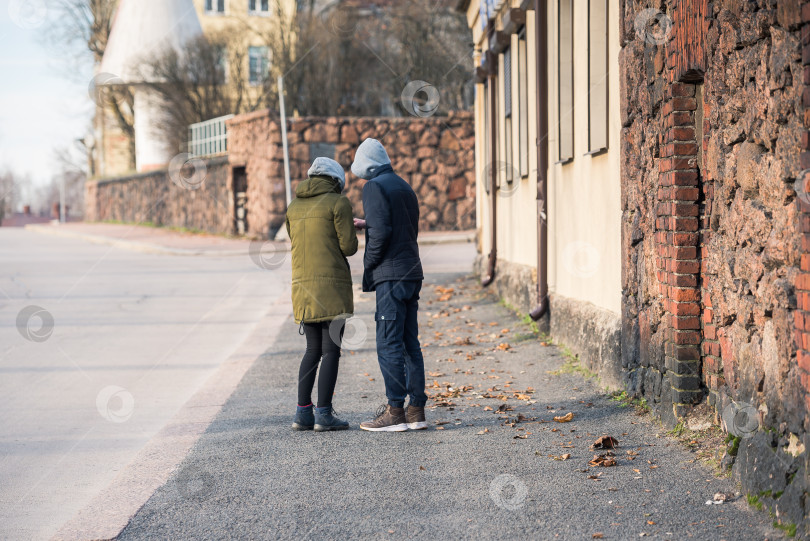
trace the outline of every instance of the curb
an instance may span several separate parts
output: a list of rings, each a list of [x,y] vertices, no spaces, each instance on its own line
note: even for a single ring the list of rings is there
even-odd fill
[[[25,225],[25,229],[39,233],[58,237],[78,239],[95,244],[107,245],[144,253],[181,256],[245,256],[249,250],[216,250],[172,248],[153,243],[120,239],[112,237],[61,230],[57,226],[43,225]]]
[[[141,448],[133,459],[108,486],[95,495],[89,503],[58,529],[52,540],[114,539],[120,534],[132,518],[156,491],[168,481],[215,418],[256,360],[274,344],[293,308],[288,295],[281,295],[257,324],[248,338],[228,357],[158,433]]]

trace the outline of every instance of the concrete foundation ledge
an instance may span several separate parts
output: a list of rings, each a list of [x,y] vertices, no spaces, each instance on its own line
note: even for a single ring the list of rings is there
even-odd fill
[[[536,269],[530,266],[501,260],[497,260],[495,279],[490,286],[501,299],[517,311],[523,314],[529,313],[534,307],[537,300]],[[488,256],[478,254],[474,264],[474,273],[481,278],[487,274]]]
[[[583,365],[599,375],[603,387],[615,390],[624,388],[621,358],[621,315],[584,301],[553,294],[550,296],[549,325],[552,339],[565,345],[578,356]]]
[[[537,322],[540,330],[549,333],[552,339],[563,344],[576,354],[587,368],[599,375],[602,385],[610,389],[624,389],[621,359],[621,315],[587,302],[551,293],[549,314]],[[502,299],[519,312],[526,314],[537,304],[536,268],[498,259],[495,279],[489,287]],[[473,268],[480,277],[487,274],[487,256],[478,255]]]

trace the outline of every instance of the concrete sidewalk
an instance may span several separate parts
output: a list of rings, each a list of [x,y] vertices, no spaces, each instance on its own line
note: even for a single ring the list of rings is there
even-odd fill
[[[751,509],[739,494],[732,503],[706,505],[716,492],[735,493],[731,480],[717,477],[648,417],[611,401],[594,382],[567,368],[562,350],[542,342],[535,333],[470,279],[457,275],[431,275],[424,285],[420,323],[429,392],[428,430],[399,433],[366,433],[357,428],[385,399],[375,352],[373,295],[357,294],[356,319],[347,330],[335,401],[339,415],[351,422],[352,430],[335,433],[294,432],[289,428],[295,408],[298,365],[305,343],[291,320],[272,347],[256,362],[185,460],[123,530],[119,539],[270,539],[469,539],[521,538],[528,539],[627,539],[647,536],[663,539],[779,539],[783,534],[771,527],[768,517]],[[618,439],[614,467],[589,466],[594,441],[605,434]],[[563,424],[553,420],[568,414],[574,419]]]
[[[98,244],[103,244],[146,253],[173,255],[198,256],[243,256],[251,251],[251,241],[244,238],[236,238],[214,235],[182,232],[166,228],[143,226],[132,224],[91,223],[78,222],[65,224],[45,224],[27,225],[26,229],[40,233],[83,240]],[[475,231],[451,231],[449,232],[428,232],[420,233],[419,241],[421,245],[475,242]],[[289,250],[289,242],[277,241],[256,241],[260,246],[270,244],[276,252]],[[359,234],[361,248],[364,242],[364,235]]]

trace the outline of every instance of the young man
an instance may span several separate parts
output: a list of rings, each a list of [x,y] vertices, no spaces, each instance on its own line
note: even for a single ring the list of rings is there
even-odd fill
[[[370,431],[398,431],[427,428],[424,412],[426,402],[424,364],[418,337],[417,309],[423,274],[417,241],[419,216],[418,200],[411,186],[394,172],[383,144],[374,139],[366,139],[358,149],[351,169],[356,176],[368,180],[363,189],[363,204],[365,215],[365,224],[366,244],[364,259],[363,292],[376,291],[376,333],[378,360],[385,384],[388,403],[380,408],[374,420],[361,423],[361,428]],[[403,407],[407,395],[410,399],[407,411]]]

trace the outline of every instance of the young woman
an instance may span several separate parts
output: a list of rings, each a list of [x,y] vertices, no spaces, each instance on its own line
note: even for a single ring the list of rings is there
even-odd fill
[[[307,346],[299,369],[298,404],[293,429],[323,431],[348,429],[349,424],[333,416],[332,399],[337,377],[345,320],[353,314],[353,295],[351,274],[347,257],[356,253],[358,244],[351,204],[341,193],[345,186],[345,172],[336,161],[326,158],[316,158],[308,172],[308,178],[298,185],[295,198],[289,206],[286,217],[286,226],[292,246],[292,299],[295,319],[306,336]],[[317,407],[313,407],[311,396],[320,362]]]

